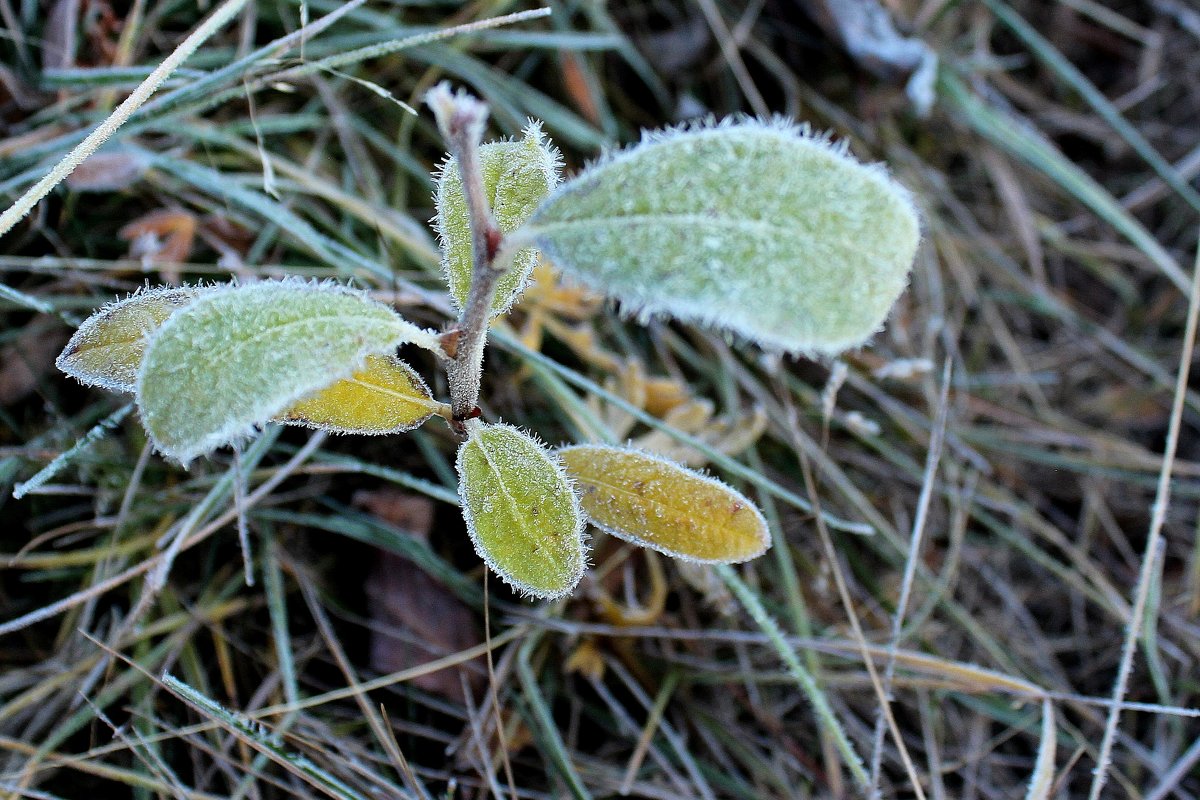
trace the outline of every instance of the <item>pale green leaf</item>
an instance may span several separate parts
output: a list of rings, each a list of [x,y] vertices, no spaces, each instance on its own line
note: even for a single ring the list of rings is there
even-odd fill
[[[736,563],[760,556],[771,545],[770,534],[763,516],[748,498],[721,482],[663,458],[630,448],[587,444],[562,448],[558,451],[568,475],[576,482],[583,511],[594,525],[618,537],[685,560],[707,563]]]
[[[527,434],[509,425],[473,422],[468,424],[468,438],[458,452],[459,494],[468,531],[478,554],[494,572],[520,592],[548,600],[566,596],[577,584],[586,565],[583,519],[575,493],[556,456]]]
[[[112,391],[133,392],[147,340],[171,314],[197,297],[205,289],[201,287],[154,288],[138,292],[124,299],[105,306],[82,323],[57,359],[56,364],[60,370],[84,384],[98,386]]]
[[[362,368],[351,375],[324,388],[292,405],[276,421],[335,432],[374,435],[392,434],[415,429],[443,406],[434,400],[425,382],[409,365],[394,356],[368,356]]]
[[[356,372],[369,355],[385,353],[405,342],[437,339],[431,332],[420,329],[363,293],[334,285],[287,280],[214,288],[169,318],[147,345],[137,383],[137,399],[142,420],[159,452],[183,462],[244,437],[306,396]]]
[[[513,231],[526,221],[538,205],[557,184],[560,165],[559,152],[547,142],[538,122],[530,122],[520,141],[501,141],[482,144],[479,149],[480,167],[486,197],[500,230],[505,234]],[[469,218],[457,161],[450,157],[436,177],[435,204],[437,213],[433,222],[440,238],[443,268],[452,297],[459,308],[465,308],[470,287],[473,264]],[[524,288],[537,259],[537,251],[526,247],[516,254],[511,265],[499,282],[492,306],[493,316],[502,313],[510,307]]]
[[[862,342],[878,330],[906,284],[919,238],[918,218],[907,192],[880,167],[860,164],[841,148],[788,123],[747,120],[729,124],[686,128],[648,135],[641,144],[606,158],[562,186],[542,204],[509,245],[514,248],[533,244],[568,275],[614,297],[640,315],[660,313],[733,331],[767,346],[794,352],[834,353]]]

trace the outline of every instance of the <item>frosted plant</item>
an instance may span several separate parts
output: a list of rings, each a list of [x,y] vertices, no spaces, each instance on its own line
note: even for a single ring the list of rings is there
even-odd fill
[[[436,219],[447,286],[461,314],[442,334],[420,328],[363,293],[331,284],[294,280],[148,290],[101,309],[81,326],[57,361],[61,370],[85,383],[134,394],[141,419],[157,451],[184,464],[223,445],[236,444],[270,421],[354,434],[398,433],[440,416],[463,438],[457,457],[461,506],[471,540],[484,562],[519,592],[549,600],[572,592],[586,567],[585,521],[621,538],[688,561],[730,564],[759,556],[771,545],[765,520],[750,499],[716,479],[636,448],[583,444],[551,450],[520,428],[479,420],[480,377],[489,321],[512,307],[541,253],[575,280],[608,294],[640,316],[662,314],[727,330],[771,350],[831,354],[863,342],[878,330],[906,283],[920,234],[917,216],[907,193],[879,167],[861,165],[840,148],[788,122],[744,119],[647,134],[639,144],[609,156],[559,185],[559,154],[533,121],[519,140],[481,143],[489,108],[478,100],[442,84],[426,96],[451,153],[435,177]],[[393,354],[405,342],[431,350],[448,373],[449,403],[436,400],[419,374]]]
[[[58,368],[86,385],[94,385],[116,392],[133,392],[136,387],[137,376],[147,339],[171,314],[194,299],[202,289],[198,287],[166,288],[140,291],[123,300],[107,305],[84,322],[76,331],[56,361]]]
[[[157,450],[184,463],[217,447],[246,438],[255,427],[285,412],[294,404],[363,368],[369,355],[387,353],[407,341],[437,348],[437,336],[402,319],[391,309],[345,287],[288,280],[209,289],[167,318],[148,340],[137,377],[136,396],[142,420]]]

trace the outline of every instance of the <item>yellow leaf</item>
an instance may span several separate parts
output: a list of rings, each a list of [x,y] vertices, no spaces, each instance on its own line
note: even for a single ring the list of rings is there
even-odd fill
[[[669,378],[656,377],[647,379],[645,388],[646,396],[644,407],[647,412],[657,417],[663,417],[673,409],[690,399],[690,394],[685,384],[679,381]]]
[[[65,373],[85,384],[98,386],[112,391],[133,392],[147,341],[170,315],[196,298],[204,289],[200,287],[183,287],[141,291],[101,309],[90,317],[80,326],[56,361],[57,366]]]
[[[593,680],[602,680],[605,672],[605,665],[603,657],[595,643],[590,639],[584,639],[568,658],[564,666],[568,673],[575,672]]]
[[[393,356],[368,356],[362,370],[319,391],[291,406],[277,421],[342,433],[371,434],[388,434],[411,430],[423,423],[443,405],[433,400],[430,391],[420,376],[404,362]]]
[[[706,563],[736,563],[760,556],[770,545],[769,531],[761,514],[750,500],[724,483],[659,457],[632,449],[598,445],[580,445],[562,448],[558,453],[581,494],[581,506],[594,525],[618,537],[682,559]]]

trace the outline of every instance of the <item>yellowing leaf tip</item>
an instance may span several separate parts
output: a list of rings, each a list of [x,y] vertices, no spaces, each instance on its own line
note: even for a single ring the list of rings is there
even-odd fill
[[[184,286],[180,287],[141,287],[134,293],[106,304],[95,312],[79,326],[55,361],[58,369],[81,383],[119,392],[134,392],[136,384],[136,375],[146,343],[149,338],[170,315],[207,290],[207,286]]]

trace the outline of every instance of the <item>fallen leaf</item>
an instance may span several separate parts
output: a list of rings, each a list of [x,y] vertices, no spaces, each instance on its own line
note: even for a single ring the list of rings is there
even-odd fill
[[[198,220],[188,211],[164,209],[149,213],[121,228],[118,233],[121,238],[130,242],[130,256],[148,266],[183,263],[190,259]]]
[[[60,331],[49,332],[44,328],[48,318],[39,317],[27,324],[26,330],[17,340],[0,351],[0,406],[10,405],[26,397],[35,390],[41,377],[50,369],[55,351],[60,347],[65,337]]]
[[[132,150],[117,150],[94,154],[76,167],[65,180],[67,186],[74,191],[113,192],[127,189],[141,178],[148,168],[149,161],[142,153]]]
[[[472,612],[443,585],[413,563],[390,551],[378,550],[364,589],[372,622],[370,644],[370,665],[378,672],[388,674],[411,668],[482,643],[482,636]],[[434,520],[434,506],[430,499],[389,488],[355,492],[352,503],[411,536],[427,542]],[[417,687],[458,702],[463,700],[462,680],[464,676],[473,696],[479,696],[486,682],[486,673],[481,657],[454,667],[420,675],[410,682]]]
[[[575,108],[589,121],[594,125],[600,126],[600,112],[598,102],[588,81],[578,55],[569,51],[562,50],[559,54],[561,73],[564,88],[573,102]]]
[[[66,69],[75,65],[81,0],[56,0],[49,5],[41,35],[41,43],[42,65],[44,70]]]

